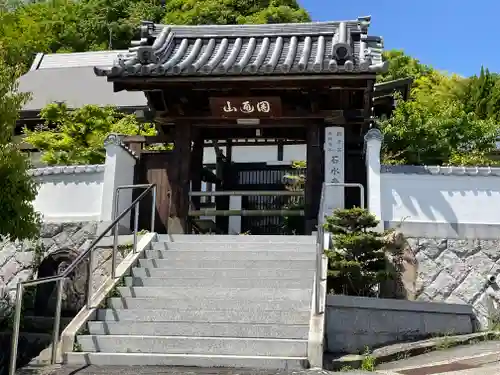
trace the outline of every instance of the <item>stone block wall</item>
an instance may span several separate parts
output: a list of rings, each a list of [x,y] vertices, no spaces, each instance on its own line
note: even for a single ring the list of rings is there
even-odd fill
[[[87,240],[96,234],[98,222],[85,222],[81,223],[44,223],[41,229],[39,241],[19,241],[11,242],[3,240],[0,241],[0,291],[7,292],[14,298],[16,286],[18,282],[26,280],[35,274],[36,270],[35,267],[45,258],[61,249],[68,248],[75,250],[77,252],[81,250]]]
[[[493,314],[497,314],[496,301],[500,295],[497,291],[498,287],[496,283],[490,284],[488,280],[488,275],[498,275],[500,271],[500,240],[470,240],[423,238],[407,238],[405,273],[405,287],[409,295],[418,301],[441,302],[472,305],[481,329],[486,329]]]

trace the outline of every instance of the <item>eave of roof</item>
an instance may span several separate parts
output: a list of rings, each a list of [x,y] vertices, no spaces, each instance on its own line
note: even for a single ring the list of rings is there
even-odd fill
[[[96,75],[111,78],[133,76],[186,76],[190,77],[203,76],[229,76],[290,75],[360,73],[375,74],[387,70],[387,63],[382,61],[383,42],[381,38],[367,35],[371,17],[361,17],[354,21],[322,22],[299,24],[231,25],[174,26],[156,25],[146,21],[141,28],[141,39],[126,54],[119,54],[113,66],[108,68],[94,67]]]
[[[385,82],[381,82],[376,84],[374,89],[375,93],[376,96],[378,92],[380,95],[384,95],[387,93],[391,93],[395,90],[400,89],[405,89],[410,87],[413,82],[413,78],[409,77],[405,78],[393,80]]]

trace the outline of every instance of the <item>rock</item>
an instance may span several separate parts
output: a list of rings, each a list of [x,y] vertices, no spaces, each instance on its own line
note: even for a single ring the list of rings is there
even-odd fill
[[[5,283],[9,285],[10,281],[15,277],[18,272],[22,270],[22,268],[18,262],[16,261],[14,257],[11,257],[7,263],[2,267],[2,275],[4,282]]]
[[[44,254],[44,258],[50,254],[56,252],[62,248],[68,248],[72,249],[77,253],[83,250],[82,246],[88,238],[92,238],[96,233],[98,225],[96,222],[86,222],[82,223],[43,223],[40,233],[40,238],[36,240],[27,240],[11,242],[4,240],[0,240],[0,287],[8,289],[11,297],[15,297],[15,289],[19,281],[24,281],[38,272],[33,268],[33,263],[36,253],[36,249],[40,246]],[[81,286],[77,286],[75,291],[81,291]]]
[[[408,241],[401,232],[395,231],[388,234],[385,238],[387,255],[389,264],[389,269],[396,274],[395,280],[386,281],[382,283],[380,293],[382,298],[390,298],[414,300],[416,297],[417,263],[414,251],[416,244],[415,240]]]
[[[63,228],[63,225],[59,223],[44,223],[41,230],[40,235],[41,238],[51,238],[62,232]]]
[[[479,240],[448,240],[447,249],[453,252],[462,259],[470,256],[476,253],[481,249]]]
[[[447,239],[441,239],[438,240],[434,239],[419,239],[418,244],[419,252],[424,252],[426,256],[432,259],[436,259],[447,247]]]
[[[482,241],[480,242],[481,250],[487,256],[494,261],[496,261],[500,259],[500,241],[496,240],[492,240],[488,241]]]
[[[10,290],[15,290],[19,282],[22,282],[27,280],[31,277],[33,273],[31,269],[25,269],[27,270],[22,270],[19,272],[12,278],[11,279],[7,285],[7,289]]]
[[[17,250],[16,246],[12,243],[8,242],[4,242],[0,244],[1,248],[0,249],[0,267],[3,267],[11,257],[13,257],[17,251]]]
[[[17,252],[14,257],[16,261],[20,264],[22,269],[28,268],[32,266],[35,254],[35,252],[33,251],[24,251],[22,252]]]
[[[419,238],[411,241],[418,244],[418,250],[415,256],[417,262],[416,271],[417,275],[416,282],[416,299],[421,301],[472,304],[481,328],[486,328],[489,317],[493,313],[491,305],[488,305],[488,298],[485,293],[488,286],[486,278],[487,274],[500,275],[500,241],[436,239]],[[406,239],[409,244],[410,239]]]

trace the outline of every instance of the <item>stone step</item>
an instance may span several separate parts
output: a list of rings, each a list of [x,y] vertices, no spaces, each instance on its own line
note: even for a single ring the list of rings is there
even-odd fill
[[[188,310],[192,309],[196,310],[203,309],[214,306],[221,310],[282,310],[305,311],[310,311],[311,302],[307,300],[256,300],[234,299],[216,299],[205,296],[200,298],[192,299],[173,299],[153,297],[145,298],[117,297],[108,299],[108,307],[116,309],[162,309],[174,306],[176,308],[182,310]]]
[[[216,310],[214,305],[213,309],[197,310],[185,310],[177,309],[174,304],[171,309],[99,309],[97,313],[97,321],[118,321],[128,324],[126,321],[159,322],[190,322],[233,323],[245,323],[308,324],[310,317],[310,311],[270,310],[249,310],[245,311],[237,310]]]
[[[293,325],[278,324],[232,323],[214,323],[178,322],[127,322],[127,325],[122,322],[115,322],[91,321],[88,323],[89,333],[93,335],[101,335],[108,334],[115,335],[176,336],[224,337],[272,338],[299,339],[308,339],[309,324]]]
[[[167,298],[171,300],[185,299],[189,300],[206,298],[221,299],[246,300],[254,301],[271,300],[306,301],[310,301],[312,292],[310,288],[306,289],[284,289],[250,288],[194,288],[172,287],[168,288],[162,287],[119,287],[118,290],[121,297],[152,297]]]
[[[165,250],[161,251],[157,250],[148,250],[143,253],[146,259],[166,259],[172,261],[219,261],[284,261],[310,261],[310,266],[314,266],[315,257],[315,253],[311,252],[293,252],[286,254],[282,252],[262,251],[239,251],[235,252],[229,251],[199,251]]]
[[[235,268],[224,269],[222,268],[188,268],[178,269],[156,268],[147,268],[137,267],[132,269],[132,276],[137,277],[152,277],[175,278],[258,278],[263,279],[267,278],[310,279],[314,277],[314,269],[298,269],[291,271],[288,269],[281,269],[265,268],[261,269]]]
[[[82,352],[71,352],[63,354],[63,359],[64,363],[72,365],[85,365],[108,366],[116,365],[127,366],[169,366],[209,368],[226,367],[258,369],[277,369],[298,370],[308,366],[306,357],[262,356],[236,356],[214,355],[160,354],[146,353],[104,353]]]
[[[313,278],[301,279],[268,279],[246,278],[156,278],[148,277],[144,278],[132,277],[125,277],[124,281],[126,286],[149,287],[184,287],[188,288],[193,287],[200,287],[255,288],[289,288],[294,289],[312,287],[313,282]]]
[[[226,269],[231,268],[244,268],[261,269],[266,268],[295,270],[298,269],[302,270],[307,269],[309,270],[314,269],[314,261],[308,260],[290,260],[286,259],[280,260],[233,260],[205,260],[195,259],[191,260],[187,259],[183,260],[169,259],[139,259],[140,267],[153,268],[179,269],[184,268],[222,268]]]
[[[209,252],[216,251],[220,251],[243,252],[259,250],[276,252],[281,253],[286,252],[293,253],[297,252],[306,253],[316,253],[316,244],[310,244],[285,243],[253,242],[245,242],[241,243],[237,242],[216,242],[206,243],[202,242],[198,243],[194,242],[155,242],[151,244],[153,250],[201,251]]]
[[[200,243],[257,243],[275,243],[304,244],[316,244],[316,236],[314,235],[306,236],[296,235],[197,235],[175,234],[161,234],[157,236],[157,242],[169,242]]]
[[[82,351],[89,352],[122,353],[156,353],[209,355],[277,356],[286,353],[290,356],[307,356],[307,340],[291,339],[233,338],[205,337],[160,336],[100,335],[81,335],[76,338],[81,347]]]

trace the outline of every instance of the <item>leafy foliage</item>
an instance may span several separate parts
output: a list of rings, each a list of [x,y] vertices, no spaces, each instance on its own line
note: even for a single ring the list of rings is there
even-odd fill
[[[34,55],[39,52],[79,52],[91,50],[120,49],[128,48],[137,31],[137,27],[142,20],[172,24],[233,24],[256,23],[301,22],[311,20],[305,10],[299,6],[296,0],[264,0],[260,1],[246,0],[167,0],[163,7],[159,0],[54,0],[46,2],[13,3],[8,6],[0,6],[0,55],[12,66],[22,65],[25,70],[31,63]]]
[[[125,135],[156,135],[154,124],[140,124],[134,115],[126,115],[111,107],[100,107],[93,105],[88,105],[76,110],[69,110],[66,105],[50,104],[43,109],[40,116],[45,122],[44,126],[33,131],[25,129],[26,141],[42,151],[42,160],[50,165],[95,164],[102,164],[105,159],[105,152],[103,145],[105,139],[111,132]]]
[[[166,11],[163,20],[166,24],[189,24],[193,25],[202,24],[247,24],[270,23],[301,22],[310,21],[310,17],[305,10],[301,8],[296,0],[264,0],[260,1],[242,0],[228,0],[224,1],[216,0],[171,0],[166,2]]]
[[[480,76],[468,79],[439,72],[426,66],[419,66],[418,61],[398,54],[394,55],[395,62],[390,64],[394,70],[387,77],[398,77],[404,73],[415,77],[409,101],[398,100],[398,104],[390,119],[382,121],[380,125],[385,137],[384,151],[384,164],[437,165],[493,165],[498,163],[489,156],[495,148],[495,143],[499,130],[497,117],[500,113],[495,109],[500,107],[500,91],[496,94],[495,89],[500,87],[500,83],[497,77],[492,75],[486,70],[482,70]]]
[[[386,268],[386,259],[384,249],[385,242],[381,234],[370,229],[376,227],[378,222],[374,216],[365,209],[354,208],[352,209],[336,209],[332,216],[326,218],[325,229],[333,235],[333,249],[327,251],[328,261],[328,289],[335,294],[366,296],[375,296],[378,283],[393,278]]]
[[[34,210],[32,202],[36,198],[37,184],[27,173],[30,165],[26,157],[22,154],[17,145],[13,142],[12,137],[20,108],[30,96],[17,92],[17,86],[16,81],[19,71],[6,65],[0,61],[0,184],[1,188],[0,201],[0,235],[12,239],[22,239],[33,238],[38,234],[40,222],[39,216]]]
[[[286,190],[290,191],[303,192],[305,189],[305,177],[306,161],[294,161],[292,164],[292,168],[294,169],[294,173],[288,174],[284,176],[284,182]],[[283,228],[286,234],[290,234],[299,235],[304,234],[305,228],[304,216],[289,216],[284,218]],[[303,210],[305,207],[304,197],[297,196],[295,197],[289,197],[287,202],[283,205],[283,209],[292,210]]]
[[[432,71],[432,68],[426,65],[422,64],[418,60],[407,55],[401,50],[391,50],[383,52],[383,57],[384,61],[389,61],[389,68],[387,72],[377,76],[377,82],[385,82],[393,80],[409,78],[417,78]]]

